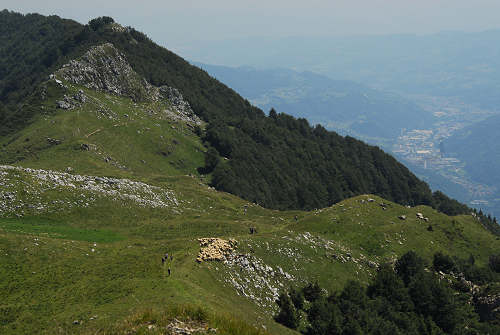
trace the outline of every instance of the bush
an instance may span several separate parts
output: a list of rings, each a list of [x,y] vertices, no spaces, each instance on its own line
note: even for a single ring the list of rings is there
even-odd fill
[[[424,268],[424,263],[423,259],[418,256],[414,251],[410,251],[405,254],[399,259],[397,261],[395,265],[395,270],[398,275],[402,278],[406,286],[407,286],[416,274],[423,272]]]
[[[441,271],[445,273],[449,273],[456,270],[456,266],[454,261],[451,257],[440,252],[439,252],[434,255],[433,264],[433,266],[436,271]]]
[[[294,305],[297,310],[303,309],[304,305],[304,295],[302,291],[294,288],[292,288],[289,294],[292,301]]]
[[[318,283],[316,282],[314,283],[310,283],[305,287],[303,289],[304,298],[310,302],[313,302],[318,299],[322,296],[322,290]]]
[[[90,20],[88,24],[93,31],[98,31],[100,28],[112,23],[114,23],[114,19],[110,17],[104,16],[102,17],[100,17]]]
[[[489,268],[493,271],[499,273],[500,273],[500,254],[496,255],[491,255],[489,258]]]
[[[278,315],[275,316],[275,321],[287,327],[292,329],[296,329],[299,325],[300,319],[299,321],[299,316],[294,306],[290,297],[287,293],[281,293],[278,299],[277,303],[280,308]]]

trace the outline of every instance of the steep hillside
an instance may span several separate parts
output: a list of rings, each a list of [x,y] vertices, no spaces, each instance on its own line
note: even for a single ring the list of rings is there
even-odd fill
[[[420,181],[403,166],[377,148],[368,146],[351,138],[344,138],[326,131],[321,127],[311,128],[307,121],[275,113],[269,117],[243,99],[232,90],[212,78],[205,72],[191,65],[178,56],[155,44],[144,35],[131,28],[124,28],[116,24],[109,18],[99,18],[90,22],[63,43],[66,53],[53,63],[63,65],[65,59],[71,55],[81,55],[92,45],[110,43],[124,55],[133,70],[153,85],[159,86],[166,85],[177,88],[189,103],[196,114],[209,124],[204,137],[205,145],[216,149],[208,151],[204,173],[212,172],[214,186],[218,189],[232,193],[267,207],[283,209],[298,208],[307,209],[323,207],[356,194],[374,193],[403,204],[432,204],[432,195],[427,185]],[[39,114],[39,110],[18,105],[17,110],[4,113],[5,125],[12,125],[11,129],[2,126],[3,133],[24,127],[28,118]],[[21,50],[30,46],[20,43],[26,39],[24,35],[9,31],[8,36],[20,45]],[[32,70],[34,74],[45,75],[52,66],[41,65]],[[22,20],[18,14],[2,12],[4,16]],[[6,54],[5,58],[10,60],[12,55]]]
[[[404,206],[377,196],[364,194],[312,212],[271,210],[208,186],[208,176],[199,174],[210,156],[199,134],[205,132],[206,137],[221,129],[238,129],[233,125],[202,121],[184,94],[174,86],[159,86],[143,78],[129,61],[129,56],[113,44],[102,42],[46,75],[22,104],[24,112],[34,116],[19,130],[0,137],[0,333],[151,334],[177,333],[226,334],[299,334],[273,321],[278,308],[275,301],[282,291],[316,281],[330,292],[342,288],[351,278],[366,284],[377,274],[377,268],[411,250],[417,250],[430,265],[435,251],[473,260],[483,269],[500,248],[500,240],[489,232],[475,214],[450,217],[427,206]],[[336,149],[335,155],[355,148],[362,159],[367,152],[383,161],[391,159],[382,152],[350,138],[345,139],[287,116],[275,114],[270,117],[256,116],[256,123],[270,128],[265,136],[281,136],[280,141],[301,141],[307,149],[316,145],[324,151]],[[481,284],[480,290],[464,292],[466,299],[495,299],[498,290],[489,281]],[[339,140],[346,147],[329,147],[319,138]],[[231,157],[227,160],[215,156],[223,166],[238,160]],[[358,160],[353,174],[363,170],[362,161]],[[397,171],[386,171],[395,177],[402,166],[395,164]],[[451,283],[459,280],[449,275]]]

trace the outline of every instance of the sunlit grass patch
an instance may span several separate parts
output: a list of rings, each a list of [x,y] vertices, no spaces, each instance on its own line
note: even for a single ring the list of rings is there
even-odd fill
[[[103,229],[85,229],[74,227],[68,223],[56,221],[39,217],[26,217],[24,218],[0,218],[0,229],[9,232],[25,234],[34,234],[52,238],[67,239],[79,241],[97,242],[102,243],[119,241],[124,238],[115,232]]]

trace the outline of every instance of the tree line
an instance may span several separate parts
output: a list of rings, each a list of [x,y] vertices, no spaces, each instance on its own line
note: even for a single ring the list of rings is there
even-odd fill
[[[498,292],[500,254],[490,257],[489,267],[479,267],[475,265],[473,257],[465,261],[439,253],[435,254],[431,269],[415,252],[411,251],[399,258],[393,266],[386,264],[379,268],[375,277],[366,288],[357,281],[349,281],[342,290],[329,294],[316,283],[311,283],[300,289],[292,288],[280,294],[277,303],[279,310],[274,319],[278,322],[307,335],[340,334],[342,335],[361,334],[500,334],[500,321],[497,314],[493,308],[485,308],[477,297],[472,297],[470,291],[473,284],[483,285],[483,291],[487,292],[492,287]],[[444,279],[443,274],[455,274]],[[454,279],[449,282],[450,277]]]

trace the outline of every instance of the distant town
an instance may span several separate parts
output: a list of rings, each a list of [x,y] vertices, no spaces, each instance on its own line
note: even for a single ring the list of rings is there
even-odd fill
[[[464,169],[465,164],[445,150],[446,146],[442,143],[455,132],[479,119],[483,119],[492,114],[491,112],[482,110],[454,101],[433,98],[429,102],[430,98],[422,97],[421,102],[421,107],[434,114],[439,120],[432,129],[402,129],[400,135],[392,146],[392,151],[395,155],[414,166],[435,172],[450,181],[461,186],[468,194],[467,198],[470,205],[478,207],[486,207],[493,204],[489,203],[498,199],[492,199],[497,190],[493,187],[475,182],[468,178]]]
[[[442,141],[445,137],[443,135],[447,130],[440,129],[438,130],[407,130],[403,129],[397,141],[394,145],[392,151],[398,156],[412,164],[425,169],[434,170],[444,177],[466,189],[473,198],[482,198],[492,196],[496,190],[492,187],[474,182],[470,180],[465,176],[464,165],[459,159],[452,157],[447,157],[446,152],[443,147]],[[488,205],[488,200],[472,200],[477,204]]]

